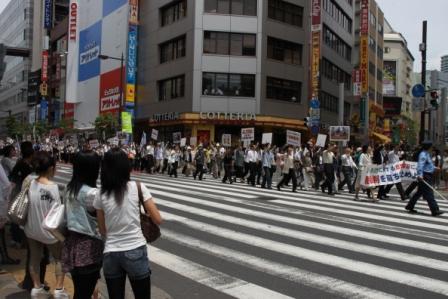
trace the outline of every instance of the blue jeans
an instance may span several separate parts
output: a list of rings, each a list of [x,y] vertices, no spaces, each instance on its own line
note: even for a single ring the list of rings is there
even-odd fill
[[[146,245],[132,250],[119,252],[109,252],[104,254],[103,266],[104,274],[107,279],[115,279],[124,277],[128,276],[130,280],[140,280],[149,277],[151,273],[147,251]]]

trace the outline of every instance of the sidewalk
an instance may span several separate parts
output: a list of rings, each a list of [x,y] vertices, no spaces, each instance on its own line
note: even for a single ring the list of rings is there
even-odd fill
[[[22,260],[19,265],[1,265],[0,267],[8,273],[0,274],[0,299],[29,299],[30,295],[25,291],[18,287],[18,282],[22,280],[25,274],[25,268],[26,250],[21,250],[8,248],[10,256],[13,258]],[[153,285],[151,289],[151,298],[156,299],[173,299],[169,294]],[[51,286],[55,285],[54,267],[50,264],[47,268],[46,282]],[[65,290],[69,293],[71,298],[73,298],[73,282],[68,274],[65,279]],[[108,299],[107,288],[104,279],[102,278],[99,283],[99,288],[102,299]],[[131,288],[128,281],[126,289],[126,299],[134,299]]]

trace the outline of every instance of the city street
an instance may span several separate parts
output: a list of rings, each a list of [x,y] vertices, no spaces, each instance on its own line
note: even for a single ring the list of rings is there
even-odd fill
[[[143,182],[149,188],[164,218],[161,239],[150,245],[149,255],[153,271],[152,283],[166,292],[173,298],[343,298],[446,298],[448,294],[448,234],[447,217],[432,218],[425,202],[421,201],[416,208],[422,214],[410,215],[404,211],[405,204],[396,196],[391,195],[391,199],[377,203],[365,201],[353,202],[353,196],[345,191],[335,197],[330,197],[315,191],[292,193],[287,187],[281,192],[252,187],[242,184],[225,185],[209,176],[203,181],[197,181],[180,175],[177,179],[166,176],[135,173],[133,179]],[[70,178],[71,168],[65,165],[59,167],[55,180],[61,184],[66,184]],[[439,199],[441,210],[448,210],[448,204]]]

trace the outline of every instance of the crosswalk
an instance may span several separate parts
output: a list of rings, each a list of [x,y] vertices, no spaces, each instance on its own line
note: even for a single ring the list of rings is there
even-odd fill
[[[448,233],[447,217],[432,218],[425,202],[418,203],[416,208],[424,213],[415,215],[405,214],[403,202],[396,197],[379,203],[371,203],[367,201],[353,201],[353,195],[346,193],[333,197],[314,191],[305,191],[297,193],[256,188],[241,184],[225,185],[218,180],[210,179],[195,181],[191,178],[180,177],[176,179],[158,175],[134,174],[133,179],[140,181],[149,188],[163,216],[162,238],[150,246],[150,258],[152,263],[228,296],[239,298],[445,298],[448,294]],[[59,183],[66,184],[70,177],[71,167],[61,166],[55,179]],[[440,202],[440,209],[448,210],[447,202]]]

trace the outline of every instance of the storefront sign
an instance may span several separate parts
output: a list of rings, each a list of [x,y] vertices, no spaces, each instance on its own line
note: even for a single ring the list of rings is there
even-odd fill
[[[170,121],[178,120],[180,116],[180,113],[178,112],[169,112],[171,113],[153,114],[152,119],[153,122]]]
[[[44,121],[48,119],[48,101],[43,98],[42,99],[40,103],[40,120]]]
[[[287,130],[287,144],[290,145],[295,146],[297,147],[301,145],[301,134],[298,132],[293,131],[289,130]]]
[[[246,141],[251,141],[255,140],[255,129],[253,128],[242,128],[241,131],[241,140]]]
[[[383,108],[385,116],[386,117],[391,117],[398,116],[401,114],[402,106],[402,98],[400,97],[386,97],[386,95],[383,99]]]
[[[256,121],[256,115],[252,113],[238,113],[218,112],[200,112],[200,119],[207,120],[233,120],[252,121]]]
[[[125,133],[132,134],[133,129],[132,128],[132,114],[128,112],[121,112],[122,126],[122,132]]]
[[[352,74],[353,82],[353,95],[357,97],[361,96],[361,72],[359,69],[355,69]]]
[[[314,98],[318,98],[319,90],[319,85],[320,65],[320,61],[321,49],[320,40],[321,36],[320,31],[316,31],[318,32],[312,32],[312,43],[311,66],[311,79],[312,97]]]
[[[363,173],[361,180],[361,185],[367,187],[371,187],[382,186],[386,185],[393,184],[403,181],[415,181],[417,177],[417,162],[401,161],[396,163],[388,165],[373,165],[367,166],[367,169]]]
[[[134,25],[138,25],[138,9],[139,1],[137,0],[130,0],[129,3],[129,9],[130,7],[129,16],[129,23]]]
[[[135,101],[135,85],[133,84],[127,84],[126,87],[126,102],[130,103],[134,103]]]
[[[42,53],[42,68],[41,81],[45,82],[48,81],[48,52],[49,51],[45,50]]]
[[[44,7],[44,28],[47,29],[51,29],[52,27],[53,8],[53,1],[51,0],[45,0]]]
[[[72,41],[76,41],[77,37],[77,25],[78,7],[78,3],[73,0],[72,1],[70,5],[69,27],[69,39]]]
[[[368,91],[368,79],[369,57],[368,48],[369,50],[368,41],[368,36],[361,36],[360,41],[360,60],[361,82],[361,90],[362,94],[366,94]]]
[[[312,0],[312,32],[319,31],[321,30],[321,0]]]
[[[120,74],[121,68],[116,69],[111,71],[107,73],[102,74],[100,77],[100,114],[109,113],[114,113],[119,111],[120,105]]]
[[[137,52],[137,29],[138,27],[134,25],[130,25],[129,27],[128,40],[128,47],[127,68],[127,76],[126,76],[128,85],[129,84],[136,84],[136,74]]]
[[[396,96],[397,92],[397,61],[384,61],[383,66],[384,64],[383,71],[383,95],[386,96]]]
[[[232,146],[231,145],[231,136],[233,135],[229,134],[223,134],[222,137],[222,145],[228,147]]]
[[[360,34],[363,35],[368,35],[369,29],[369,0],[362,0],[361,3],[361,11],[360,28],[361,26]]]

